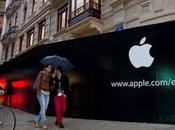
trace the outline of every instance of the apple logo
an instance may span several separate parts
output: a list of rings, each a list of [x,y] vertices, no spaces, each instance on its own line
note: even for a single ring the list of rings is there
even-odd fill
[[[135,68],[146,67],[150,67],[154,60],[154,59],[150,54],[150,48],[153,46],[149,44],[144,44],[146,40],[146,37],[143,37],[140,42],[140,45],[136,45],[130,48],[129,53],[129,57],[130,61]]]

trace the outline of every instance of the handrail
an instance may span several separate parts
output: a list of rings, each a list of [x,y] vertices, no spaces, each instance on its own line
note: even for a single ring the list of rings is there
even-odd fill
[[[73,18],[84,12],[89,9],[90,9],[90,4],[88,1],[87,3],[76,9],[75,11],[71,12],[71,18]],[[100,11],[101,9],[101,5],[99,3],[93,2],[92,3],[92,9],[94,9]]]
[[[17,32],[18,28],[18,26],[11,26],[7,32],[8,33],[6,33],[2,36],[2,40],[7,38],[10,34],[15,33]]]
[[[7,12],[11,10],[14,3],[19,1],[21,0],[12,0],[12,1],[7,7],[5,10],[5,12]]]

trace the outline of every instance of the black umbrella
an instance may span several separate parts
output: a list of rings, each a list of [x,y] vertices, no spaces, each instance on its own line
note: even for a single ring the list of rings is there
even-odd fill
[[[47,56],[40,61],[42,63],[45,65],[49,64],[53,66],[54,67],[56,67],[61,66],[63,69],[63,71],[68,71],[72,69],[73,67],[73,66],[69,61],[69,60],[63,57],[55,55],[51,55],[53,56]]]

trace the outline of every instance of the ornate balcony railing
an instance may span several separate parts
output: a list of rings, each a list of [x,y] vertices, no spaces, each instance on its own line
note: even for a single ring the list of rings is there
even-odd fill
[[[1,39],[2,43],[7,43],[12,40],[15,39],[17,31],[18,31],[18,26],[11,26],[7,32],[2,36],[2,41]]]
[[[93,2],[87,2],[87,3],[80,7],[74,11],[70,13],[70,14],[69,26],[71,26],[90,16],[93,17],[100,19],[101,17],[101,5],[97,3]]]
[[[5,13],[7,18],[11,16],[18,8],[18,6],[19,8],[21,4],[21,0],[12,0],[12,1],[7,7],[5,11]]]
[[[0,16],[4,16],[4,12],[2,11],[0,11]]]

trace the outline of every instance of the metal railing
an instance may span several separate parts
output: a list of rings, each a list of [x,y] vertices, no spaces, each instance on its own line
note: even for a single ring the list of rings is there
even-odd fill
[[[101,5],[99,3],[93,2],[92,3],[92,8],[89,7],[91,6],[89,2],[87,2],[87,3],[80,7],[75,10],[76,11],[71,12],[71,18],[73,18],[88,10],[90,9],[94,9],[98,11],[101,11]]]
[[[6,13],[12,10],[13,6],[15,3],[16,2],[20,2],[20,0],[12,0],[12,1],[7,7],[5,11]]]
[[[80,14],[87,10],[88,8],[89,10],[89,2],[88,2],[82,6],[78,8],[74,11],[71,13],[71,18],[75,17]]]
[[[0,16],[4,16],[4,12],[2,11],[0,11]]]
[[[18,26],[11,26],[7,32],[8,33],[6,33],[2,36],[2,40],[7,38],[10,34],[15,33],[18,31]]]

